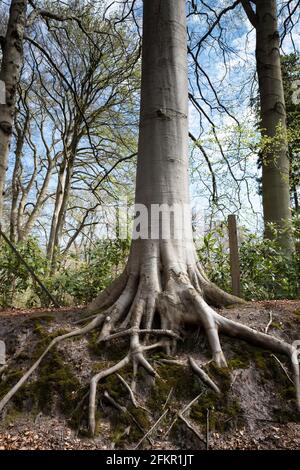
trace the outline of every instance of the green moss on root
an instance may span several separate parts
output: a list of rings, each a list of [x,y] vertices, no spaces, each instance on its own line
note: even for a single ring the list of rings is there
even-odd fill
[[[208,409],[209,411],[209,424],[212,431],[224,432],[243,423],[243,413],[239,401],[236,397],[230,396],[225,394],[219,395],[212,391],[207,391],[199,400],[197,403],[192,406],[190,417],[198,424],[202,427],[206,427]]]
[[[57,402],[59,409],[68,416],[76,403],[76,398],[77,392],[80,387],[80,383],[70,367],[63,359],[55,347],[54,347],[42,361],[39,367],[36,380],[32,380],[27,383],[17,392],[12,401],[17,410],[22,411],[25,407],[37,412],[41,411],[46,413],[49,412],[54,402]],[[4,396],[18,380],[22,377],[28,361],[33,362],[38,359],[45,349],[50,343],[52,339],[65,333],[62,329],[49,334],[37,320],[35,324],[34,332],[38,339],[36,346],[33,352],[25,351],[21,352],[16,358],[18,367],[10,370],[5,379],[0,385],[0,396]],[[23,366],[20,369],[20,360]]]
[[[249,366],[249,362],[244,360],[243,359],[238,357],[233,357],[235,358],[232,358],[227,361],[228,365],[228,367],[230,370],[239,369],[244,369],[248,367]]]
[[[112,398],[118,402],[121,400],[125,400],[128,399],[128,392],[125,387],[118,378],[116,374],[114,374],[109,376],[98,384],[97,391],[99,398],[106,390]],[[127,369],[123,368],[121,374],[124,379],[130,381],[130,377],[131,371],[128,367]],[[108,367],[106,363],[106,367],[99,369],[102,370]]]
[[[122,359],[126,355],[128,351],[128,343],[126,339],[118,340],[114,340],[116,341],[110,343],[108,348],[106,342],[97,342],[99,335],[100,334],[96,332],[92,332],[89,337],[88,343],[88,347],[89,353],[93,356],[104,359],[108,361],[118,361]]]
[[[220,395],[211,390],[206,390],[204,394],[191,408],[191,418],[195,420],[195,422],[201,426],[206,426],[207,414],[209,409],[209,420],[211,430],[219,431],[222,432],[237,426],[243,422],[243,415],[238,398],[232,395],[231,390],[231,369],[246,367],[246,361],[239,358],[234,358],[228,368],[219,368],[213,363],[209,363],[205,368],[210,377],[217,383],[221,391]]]
[[[179,401],[191,399],[199,393],[200,387],[199,382],[193,373],[188,369],[182,366],[169,364],[158,364],[155,368],[159,376],[155,380],[154,384],[150,391],[149,397],[147,401],[147,405],[151,411],[156,414],[160,412],[168,397],[173,388],[171,404],[175,398]]]
[[[277,322],[272,321],[274,322],[271,323],[271,327],[275,329],[282,330],[283,330],[283,325]]]

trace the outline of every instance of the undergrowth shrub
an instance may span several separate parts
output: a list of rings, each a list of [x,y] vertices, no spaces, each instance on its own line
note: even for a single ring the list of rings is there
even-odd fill
[[[39,298],[41,294],[40,288],[32,278],[24,264],[19,260],[8,245],[2,240],[0,240],[0,307],[12,306],[31,307],[39,304]],[[28,238],[25,242],[19,243],[17,247],[20,254],[27,263],[34,271],[39,278],[44,279],[47,274],[47,261],[43,252],[35,238]]]
[[[129,253],[130,240],[100,240],[82,255],[71,253],[63,259],[58,257],[57,271],[51,275],[46,257],[37,240],[31,237],[27,241],[17,246],[22,256],[44,283],[61,305],[82,305],[92,300],[95,296],[115,279],[123,270]],[[247,300],[293,299],[300,297],[300,248],[298,244],[295,255],[289,258],[280,250],[276,238],[271,241],[241,229],[240,246],[240,260],[242,296]],[[48,306],[49,300],[33,280],[25,267],[16,257],[9,247],[4,242],[0,242],[0,307],[12,306],[19,307]],[[199,257],[209,278],[226,291],[231,291],[231,283],[229,253],[226,227],[223,225],[206,234],[197,251]],[[295,231],[297,244],[299,243],[300,226],[296,227]]]
[[[292,256],[288,257],[280,250],[278,242],[279,233],[274,230],[274,240],[267,240],[257,235],[244,230],[242,234],[239,248],[240,254],[241,285],[242,293],[242,297],[248,300],[297,299],[300,295],[300,252],[298,243],[299,237],[299,227],[295,224],[296,253]],[[230,262],[226,228],[218,227],[214,231],[209,233],[205,236],[202,244],[198,250],[198,255],[204,267],[209,278],[226,291],[231,291]]]
[[[92,300],[95,296],[115,279],[122,271],[128,256],[130,243],[129,240],[117,239],[115,240],[100,240],[94,246],[86,255],[84,261],[74,254],[71,254],[65,261],[61,262],[59,269],[53,276],[48,278],[47,285],[50,290],[61,304],[83,304]]]

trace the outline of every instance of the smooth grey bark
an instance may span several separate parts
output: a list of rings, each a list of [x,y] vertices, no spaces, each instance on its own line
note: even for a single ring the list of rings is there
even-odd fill
[[[19,229],[18,241],[20,242],[25,240],[29,236],[42,209],[44,205],[45,200],[47,196],[48,189],[54,166],[54,160],[48,159],[48,165],[43,183],[42,184],[38,195],[33,208],[30,214],[27,219]]]
[[[63,196],[65,187],[66,173],[66,166],[67,162],[66,160],[66,156],[64,155],[58,171],[58,178],[55,197],[54,206],[54,210],[52,216],[50,233],[48,242],[47,247],[47,256],[50,265],[52,265],[54,256],[56,235],[57,231],[58,219],[62,204]]]
[[[146,279],[148,303],[145,324],[150,326],[155,310],[160,309],[172,317],[173,313],[175,324],[179,316],[172,308],[164,308],[170,302],[177,306],[180,302],[174,288],[177,283],[185,285],[196,286],[212,304],[219,305],[234,303],[241,300],[223,292],[210,282],[199,265],[193,241],[189,189],[188,166],[188,83],[187,44],[185,0],[150,0],[144,0],[143,31],[142,68],[140,118],[135,204],[145,206],[150,214],[153,205],[180,206],[185,216],[185,223],[181,226],[182,232],[166,239],[162,237],[143,239],[133,239],[129,258],[125,274],[127,278],[126,289],[120,297],[118,309],[123,312],[131,302],[140,279]],[[90,311],[97,311],[100,305],[109,303],[120,294],[120,285],[118,280],[116,285],[100,294],[89,306]],[[170,222],[166,217],[161,224],[161,230],[168,231]],[[150,236],[154,220],[149,218],[148,236]],[[163,312],[163,322],[167,321]]]
[[[54,210],[52,218],[50,234],[47,249],[47,256],[52,271],[55,270],[57,252],[59,249],[69,200],[72,178],[76,156],[78,146],[81,136],[81,132],[79,129],[79,125],[78,118],[76,118],[77,123],[74,126],[71,142],[66,148],[64,154],[62,163],[59,171]]]
[[[275,0],[261,0],[257,2],[256,13],[257,18],[256,39],[256,55],[261,107],[261,124],[263,135],[275,138],[280,126],[280,134],[279,142],[271,153],[263,155],[262,166],[262,182],[265,234],[266,238],[272,238],[272,232],[267,225],[271,223],[280,229],[288,229],[291,219],[290,198],[288,146],[286,134],[286,111],[280,57],[280,50],[276,2]],[[285,234],[279,238],[283,249],[288,252],[294,251],[294,244],[289,229]]]
[[[10,8],[8,24],[4,42],[2,59],[0,73],[0,79],[5,83],[6,93],[6,104],[0,104],[0,221],[2,218],[4,194],[8,155],[12,134],[14,120],[16,99],[16,90],[20,75],[23,59],[23,39],[26,21],[27,0],[12,0]]]
[[[15,161],[11,185],[12,197],[10,215],[10,239],[14,244],[17,240],[18,228],[18,201],[20,194],[20,180],[22,172],[22,157],[24,144],[25,140],[25,136],[27,132],[29,123],[29,112],[27,112],[22,128],[16,123],[15,127],[17,136],[16,140]]]
[[[135,204],[143,204],[151,213],[151,204],[166,204],[170,207],[176,203],[183,208],[189,205],[188,152],[188,77],[187,70],[185,2],[180,0],[174,8],[173,2],[145,1],[144,6],[144,26],[142,66],[141,103]],[[133,241],[133,251],[145,250],[140,245],[150,244],[163,245],[163,249],[153,248],[162,254],[163,262],[169,265],[181,264],[185,267],[190,263],[195,263],[195,254],[191,229],[181,240],[155,241]],[[186,224],[192,228],[190,212]],[[151,220],[148,231],[151,232]]]
[[[256,30],[256,58],[260,100],[261,128],[262,136],[274,140],[262,153],[262,191],[265,233],[266,238],[272,239],[273,235],[270,224],[285,232],[279,239],[280,245],[285,252],[290,253],[294,251],[294,243],[290,228],[291,218],[289,172],[290,165],[288,153],[288,145],[286,131],[286,112],[280,55],[280,39],[278,30],[277,7],[276,0],[261,0],[256,3],[256,12],[252,7],[250,0],[243,0],[243,5],[249,19]]]

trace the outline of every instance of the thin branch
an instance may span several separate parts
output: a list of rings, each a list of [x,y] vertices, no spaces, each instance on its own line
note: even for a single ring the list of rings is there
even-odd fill
[[[143,437],[134,448],[135,451],[142,443],[154,430],[163,419],[169,411],[169,409],[166,409],[162,415],[160,417],[155,423]]]
[[[242,5],[247,16],[250,22],[254,28],[257,28],[257,17],[256,13],[253,9],[251,3],[250,4],[249,0],[241,0]]]

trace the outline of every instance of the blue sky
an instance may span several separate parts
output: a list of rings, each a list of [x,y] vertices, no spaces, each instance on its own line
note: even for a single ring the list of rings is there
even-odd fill
[[[201,153],[191,145],[191,192],[193,209],[201,230],[203,226],[203,218],[209,219],[208,215],[213,213],[215,219],[220,220],[232,211],[239,216],[240,223],[255,231],[262,230],[261,202],[257,192],[257,184],[254,178],[258,176],[256,167],[257,155],[250,150],[248,144],[258,138],[253,131],[255,123],[255,117],[250,106],[250,96],[256,93],[255,76],[255,34],[243,11],[239,8],[227,14],[222,21],[222,39],[226,51],[221,50],[216,40],[217,28],[213,34],[213,39],[208,39],[200,53],[199,62],[207,77],[202,72],[200,78],[200,92],[197,86],[195,71],[190,56],[190,90],[208,117],[208,119],[199,114],[190,102],[189,117],[190,131],[200,140],[208,155],[217,176],[220,205],[212,210],[211,203],[211,176],[207,165]],[[207,26],[203,21],[202,17],[190,16],[188,20],[188,28],[193,37],[190,47],[196,44],[200,37],[205,33]],[[290,53],[293,49],[293,44],[300,44],[300,29],[299,24],[293,30],[292,37],[288,35],[283,42],[283,53]],[[205,3],[218,11],[229,3],[222,0],[215,1],[209,0]],[[137,0],[136,5],[135,16],[140,29],[142,16],[142,1]],[[105,0],[106,4],[111,4],[110,12],[114,13],[121,7],[122,1],[112,3],[112,0]],[[212,133],[212,127],[209,120],[213,121],[216,134],[222,147],[223,155]],[[51,182],[51,190],[54,191],[57,177],[54,175]],[[210,86],[209,79],[216,90],[219,104]],[[136,30],[130,15],[126,23]],[[224,112],[221,105],[226,106],[233,118]],[[201,94],[208,100],[213,109],[202,100]],[[26,163],[27,171],[30,172],[31,164],[29,159]],[[46,218],[50,216],[50,205],[45,212]],[[12,171],[13,156],[11,156],[10,176]],[[236,120],[242,125],[238,131]],[[231,166],[234,178],[230,173]],[[42,147],[40,141],[37,146]],[[224,159],[228,159],[229,166]]]

